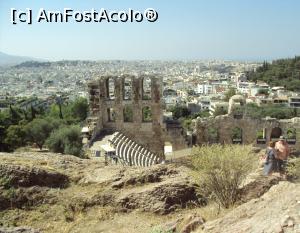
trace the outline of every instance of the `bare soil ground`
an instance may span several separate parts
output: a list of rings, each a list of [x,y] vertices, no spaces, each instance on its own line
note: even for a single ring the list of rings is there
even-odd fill
[[[15,232],[40,232],[124,232],[132,233],[149,232],[188,232],[201,229],[208,232],[223,232],[221,224],[225,224],[224,228],[229,232],[231,228],[221,219],[233,218],[232,210],[221,209],[215,204],[206,202],[206,198],[199,191],[199,187],[191,175],[190,160],[187,156],[173,158],[172,164],[160,165],[149,168],[130,168],[117,165],[104,166],[102,160],[80,159],[72,156],[43,152],[21,152],[19,153],[0,153],[0,232],[9,232],[8,227]],[[280,184],[278,178],[264,178],[254,174],[241,191],[242,199],[240,208],[249,203],[241,204],[250,201],[255,208],[262,208],[257,202],[267,205],[261,198],[273,185]],[[283,193],[287,188],[292,188],[299,191],[299,185],[276,189]],[[30,231],[17,231],[17,227],[28,227]],[[248,217],[257,221],[253,210]],[[235,219],[236,223],[249,215]],[[295,227],[298,220],[293,217]],[[263,212],[259,213],[258,217],[263,217]],[[247,207],[245,211],[250,211],[251,207]],[[214,220],[214,227],[209,223]],[[242,232],[256,232],[246,230]]]

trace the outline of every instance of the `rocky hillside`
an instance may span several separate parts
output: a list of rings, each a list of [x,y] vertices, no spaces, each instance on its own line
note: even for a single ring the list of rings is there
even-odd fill
[[[222,232],[226,233],[237,232],[251,232],[255,233],[262,232],[286,233],[291,232],[300,232],[300,186],[289,182],[280,182],[279,184],[274,186],[260,198],[254,199],[238,207],[226,215],[222,218],[204,224],[204,232]]]
[[[284,232],[296,232],[299,228],[299,185],[280,181],[275,177],[265,178],[258,176],[253,176],[241,190],[241,205],[230,212],[221,210],[207,202],[206,195],[192,178],[190,168],[177,163],[165,165],[160,165],[149,168],[125,168],[117,165],[105,166],[103,162],[95,160],[85,160],[71,156],[49,153],[16,153],[12,154],[0,153],[0,233],[5,232],[165,232],[190,232],[195,231],[206,232],[275,232],[280,229]]]

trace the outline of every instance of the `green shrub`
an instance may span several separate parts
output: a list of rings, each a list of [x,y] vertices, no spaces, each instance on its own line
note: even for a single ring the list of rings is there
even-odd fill
[[[50,136],[47,140],[46,143],[50,150],[57,153],[71,154],[80,157],[82,154],[82,143],[80,127],[76,126],[66,126],[52,132]]]
[[[46,140],[46,144],[48,148],[52,151],[56,153],[64,153],[64,130],[54,130],[56,131],[52,132],[48,139]]]
[[[263,130],[259,130],[256,135],[257,139],[264,139],[264,131]]]
[[[212,127],[209,127],[207,131],[209,132],[207,132],[208,134],[208,139],[210,143],[217,143],[219,140],[219,134],[217,129]]]
[[[48,138],[52,131],[58,128],[62,125],[62,122],[63,121],[48,117],[46,118],[37,118],[32,121],[25,126],[25,131],[27,135],[29,142],[36,143],[37,145],[40,149],[41,150],[47,138]]]
[[[11,147],[9,148],[15,149],[17,148],[25,145],[25,141],[26,133],[23,126],[19,125],[10,125],[6,131],[6,134],[5,143],[9,145]]]
[[[280,119],[288,119],[299,116],[298,110],[287,107],[284,105],[273,104],[269,104],[261,106],[257,106],[259,105],[252,103],[250,103],[243,106],[241,106],[235,109],[234,112],[237,115],[243,112],[245,116],[252,118],[257,119],[268,117],[270,117]]]
[[[87,116],[88,112],[88,110],[89,106],[86,98],[83,98],[81,97],[72,102],[70,106],[70,110],[72,118],[75,118],[77,122],[81,122],[85,120]]]
[[[214,117],[227,114],[227,109],[226,109],[223,107],[218,106],[218,108],[217,106],[214,112],[214,116],[216,116]]]
[[[229,101],[231,97],[237,94],[236,89],[234,88],[230,88],[230,90],[229,88],[225,94],[224,100],[227,102]]]
[[[184,119],[182,123],[184,129],[185,128],[187,130],[192,130],[192,119],[187,118],[189,119]]]
[[[289,128],[287,131],[286,135],[287,139],[296,139],[296,129],[293,128]]]
[[[251,146],[229,145],[221,146],[223,145],[215,144],[217,145],[199,147],[194,149],[192,159],[193,165],[201,179],[206,192],[212,194],[213,199],[226,209],[233,205],[239,198],[239,188],[246,177],[252,170],[257,160],[255,155],[253,154]]]
[[[196,119],[198,117],[202,118],[206,118],[210,116],[210,114],[209,110],[203,110],[197,113],[192,114],[191,117],[192,119]]]
[[[10,106],[8,109],[0,112],[0,151],[5,151],[10,152],[20,147],[27,145],[27,143],[36,144],[41,150],[46,140],[53,131],[66,124],[70,125],[82,123],[86,119],[88,112],[88,103],[86,98],[79,98],[73,101],[69,101],[64,104],[61,99],[49,109],[44,109],[32,106],[26,111],[17,106],[19,105],[28,99],[24,98],[16,103],[14,107]],[[9,105],[10,100],[7,100],[7,108]]]
[[[168,110],[172,112],[173,116],[174,119],[185,118],[189,117],[191,114],[191,113],[187,107],[185,106],[176,105]]]
[[[0,187],[3,187],[4,189],[8,189],[12,187],[11,183],[11,179],[9,177],[3,176],[5,177],[1,177],[0,180]]]
[[[133,111],[131,107],[127,106],[125,106],[123,111],[124,117],[124,122],[133,122]]]
[[[287,168],[287,176],[290,178],[294,180],[300,180],[300,158],[293,158],[288,161]]]
[[[10,199],[14,199],[16,196],[16,189],[13,187],[11,187],[3,191],[2,196],[3,194],[3,197]]]

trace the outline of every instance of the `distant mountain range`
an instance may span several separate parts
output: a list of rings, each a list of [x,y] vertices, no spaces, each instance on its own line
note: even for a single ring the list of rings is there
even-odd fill
[[[15,65],[28,61],[45,61],[45,60],[29,57],[23,56],[19,56],[11,55],[1,52],[0,53],[0,66],[10,66]]]

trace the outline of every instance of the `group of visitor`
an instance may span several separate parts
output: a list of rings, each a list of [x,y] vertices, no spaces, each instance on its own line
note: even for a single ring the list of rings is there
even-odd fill
[[[279,172],[283,177],[285,174],[285,170],[287,162],[288,157],[290,153],[290,150],[288,144],[283,136],[281,136],[277,142],[272,141],[270,142],[268,147],[266,150],[265,160],[264,167],[264,174],[266,175],[270,175],[274,173],[275,172]]]

